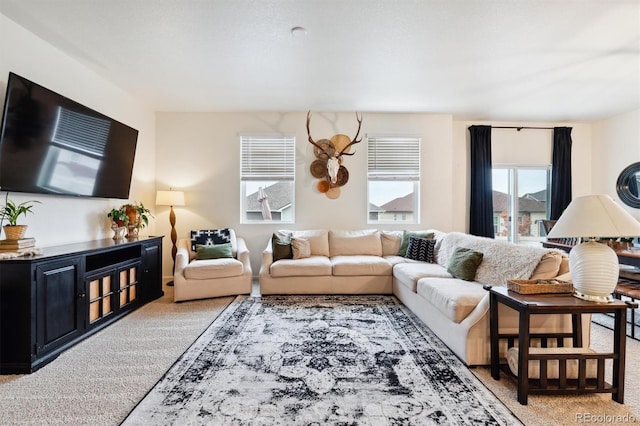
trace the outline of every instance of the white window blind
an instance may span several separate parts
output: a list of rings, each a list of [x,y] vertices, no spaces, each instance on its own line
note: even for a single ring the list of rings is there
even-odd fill
[[[421,139],[413,137],[368,137],[367,141],[368,145],[367,149],[368,153],[368,180],[390,180],[419,181],[420,177],[420,147]]]
[[[278,136],[270,137],[248,136],[241,136],[241,180],[294,180],[295,170],[295,137]]]
[[[110,122],[107,120],[90,116],[59,107],[55,126],[52,139],[57,143],[73,149],[97,156],[102,157],[109,136],[110,128]]]

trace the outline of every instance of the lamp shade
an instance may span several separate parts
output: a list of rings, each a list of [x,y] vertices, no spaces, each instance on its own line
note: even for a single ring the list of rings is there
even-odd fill
[[[590,195],[574,198],[547,235],[548,238],[573,237],[584,237],[588,238],[601,237],[629,237],[640,236],[640,222],[632,216],[620,206],[608,195]]]
[[[588,237],[589,241],[578,244],[571,249],[569,256],[570,271],[575,291],[574,296],[586,300],[596,302],[608,302],[612,300],[611,294],[614,290],[617,284],[619,272],[619,265],[616,253],[608,246],[595,241],[595,237],[632,237],[640,235],[640,223],[607,195],[589,195],[574,199],[564,211],[547,236],[551,238],[566,237]]]
[[[185,206],[184,191],[157,191],[156,201],[156,205],[167,206]]]

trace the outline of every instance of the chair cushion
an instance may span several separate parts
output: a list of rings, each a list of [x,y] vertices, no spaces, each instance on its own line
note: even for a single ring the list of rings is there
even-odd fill
[[[484,289],[481,284],[453,278],[423,278],[418,281],[417,286],[417,293],[429,301],[443,314],[449,319],[455,323],[459,323],[467,317],[476,307],[483,298],[488,296],[488,292]]]
[[[378,256],[358,255],[352,256],[335,256],[331,258],[334,276],[391,276],[393,268],[390,262],[383,258]]]
[[[416,292],[417,283],[420,279],[428,277],[448,278],[452,278],[451,274],[443,267],[435,263],[415,262],[407,262],[405,263],[397,264],[394,266],[393,273],[397,280],[409,288],[414,292]]]
[[[328,230],[297,230],[295,231],[284,231],[291,233],[293,237],[308,239],[310,244],[311,254],[313,256],[323,256],[328,257],[330,256],[328,235]]]
[[[272,277],[305,276],[331,276],[331,263],[328,257],[322,256],[312,256],[304,259],[282,259],[271,264],[270,269],[270,273]]]
[[[220,278],[230,277],[242,275],[243,271],[243,264],[239,261],[233,258],[220,258],[218,259],[195,260],[189,263],[184,269],[184,275],[186,279],[203,279],[201,280]]]
[[[397,256],[399,252],[402,241],[403,231],[380,231],[381,240],[382,246],[382,256]]]

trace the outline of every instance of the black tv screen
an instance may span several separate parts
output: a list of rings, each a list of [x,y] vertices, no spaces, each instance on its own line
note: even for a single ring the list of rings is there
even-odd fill
[[[0,190],[10,192],[23,192],[126,199],[129,195],[138,131],[130,127],[13,73],[9,73],[0,137]]]

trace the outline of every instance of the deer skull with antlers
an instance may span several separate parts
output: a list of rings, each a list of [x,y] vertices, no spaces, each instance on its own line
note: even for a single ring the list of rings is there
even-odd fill
[[[348,151],[351,146],[362,141],[361,139],[357,139],[360,132],[362,121],[362,116],[356,113],[356,118],[358,122],[358,128],[356,134],[353,139],[338,151],[338,147],[334,146],[330,141],[326,140],[324,145],[313,140],[310,133],[310,127],[311,111],[309,111],[307,115],[306,127],[308,135],[308,140],[317,150],[316,154],[319,158],[326,159],[327,178],[330,182],[332,186],[340,186],[347,182],[338,183],[338,176],[340,169],[345,167],[342,164],[342,155],[348,155],[350,156],[355,154],[355,152],[351,153]],[[343,135],[336,135],[332,139],[337,139],[341,136],[349,140],[347,136]]]

